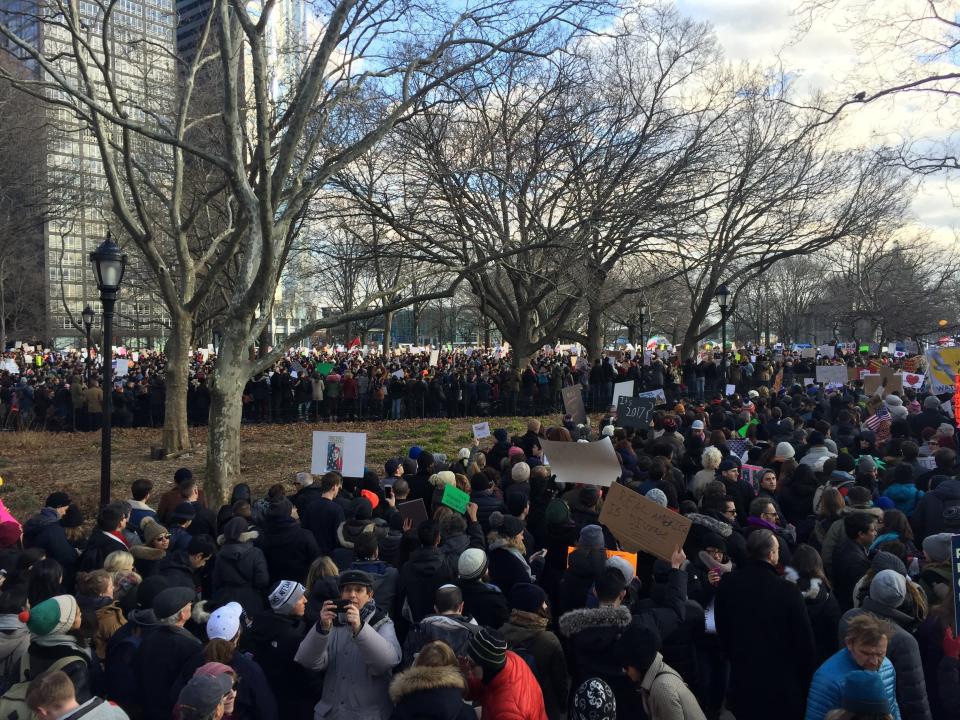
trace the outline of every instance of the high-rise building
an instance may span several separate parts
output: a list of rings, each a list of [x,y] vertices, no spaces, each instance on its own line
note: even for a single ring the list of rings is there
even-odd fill
[[[45,106],[46,126],[42,134],[44,166],[39,174],[46,205],[46,219],[33,244],[42,246],[46,306],[45,323],[35,334],[57,346],[81,345],[80,312],[89,303],[95,310],[95,326],[100,324],[99,297],[88,256],[105,239],[108,228],[117,230],[99,150],[93,134],[68,106],[49,104]],[[106,33],[116,90],[131,116],[168,117],[176,91],[175,78],[176,17],[175,0],[120,0],[114,4],[101,0],[79,0],[80,26],[89,33],[90,45],[98,56],[105,7],[113,6]],[[163,337],[166,311],[149,284],[142,262],[132,244],[127,244],[128,268],[117,310],[114,333],[118,343],[134,347],[157,346]],[[48,0],[5,0],[0,5],[0,19],[16,28],[19,34],[39,48],[45,57],[55,60],[70,81],[81,83],[68,30],[55,19],[65,4]],[[63,91],[48,90],[49,100],[68,100]],[[23,61],[28,71],[42,77],[42,70],[29,60]]]

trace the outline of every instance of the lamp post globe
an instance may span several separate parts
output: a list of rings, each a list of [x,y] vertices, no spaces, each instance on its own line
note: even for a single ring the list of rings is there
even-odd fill
[[[110,503],[111,469],[111,437],[112,381],[113,362],[112,353],[112,326],[115,304],[125,270],[127,258],[108,231],[106,240],[89,255],[103,307],[103,397],[103,420],[102,424],[100,502],[101,506]]]

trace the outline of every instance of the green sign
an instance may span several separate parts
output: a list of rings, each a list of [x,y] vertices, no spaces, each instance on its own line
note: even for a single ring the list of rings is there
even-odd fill
[[[335,364],[330,362],[324,362],[326,363],[321,363],[316,366],[316,369],[319,374],[323,376],[330,374]]]
[[[869,353],[870,351],[870,345],[868,344],[864,344],[859,346],[859,352],[862,353]]]
[[[465,492],[459,489],[454,484],[447,484],[444,488],[441,503],[461,514],[465,513],[467,506],[470,501],[470,496]]]

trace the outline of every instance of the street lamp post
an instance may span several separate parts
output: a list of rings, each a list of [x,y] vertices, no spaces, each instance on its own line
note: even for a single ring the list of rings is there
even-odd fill
[[[721,380],[724,391],[725,391],[727,381],[726,318],[730,292],[725,284],[721,284],[716,290],[715,293],[721,313]]]
[[[86,347],[85,372],[85,378],[88,383],[90,378],[91,354],[91,332],[94,316],[94,312],[88,303],[81,313],[82,320],[85,331]]]
[[[116,300],[125,269],[127,257],[113,240],[108,230],[107,238],[90,256],[103,308],[103,418],[102,429],[100,503],[102,507],[110,502],[111,482],[111,422],[112,400],[112,324]]]
[[[649,318],[649,309],[646,303],[642,298],[639,308],[640,354],[641,365],[640,376],[640,386],[641,390],[645,390],[645,349],[646,345],[644,335],[644,321]]]

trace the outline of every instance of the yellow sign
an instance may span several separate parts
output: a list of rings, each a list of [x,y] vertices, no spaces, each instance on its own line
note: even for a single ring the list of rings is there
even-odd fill
[[[960,374],[960,347],[931,347],[926,351],[927,368],[927,376],[931,386],[931,393],[938,394],[953,393],[956,375]]]

